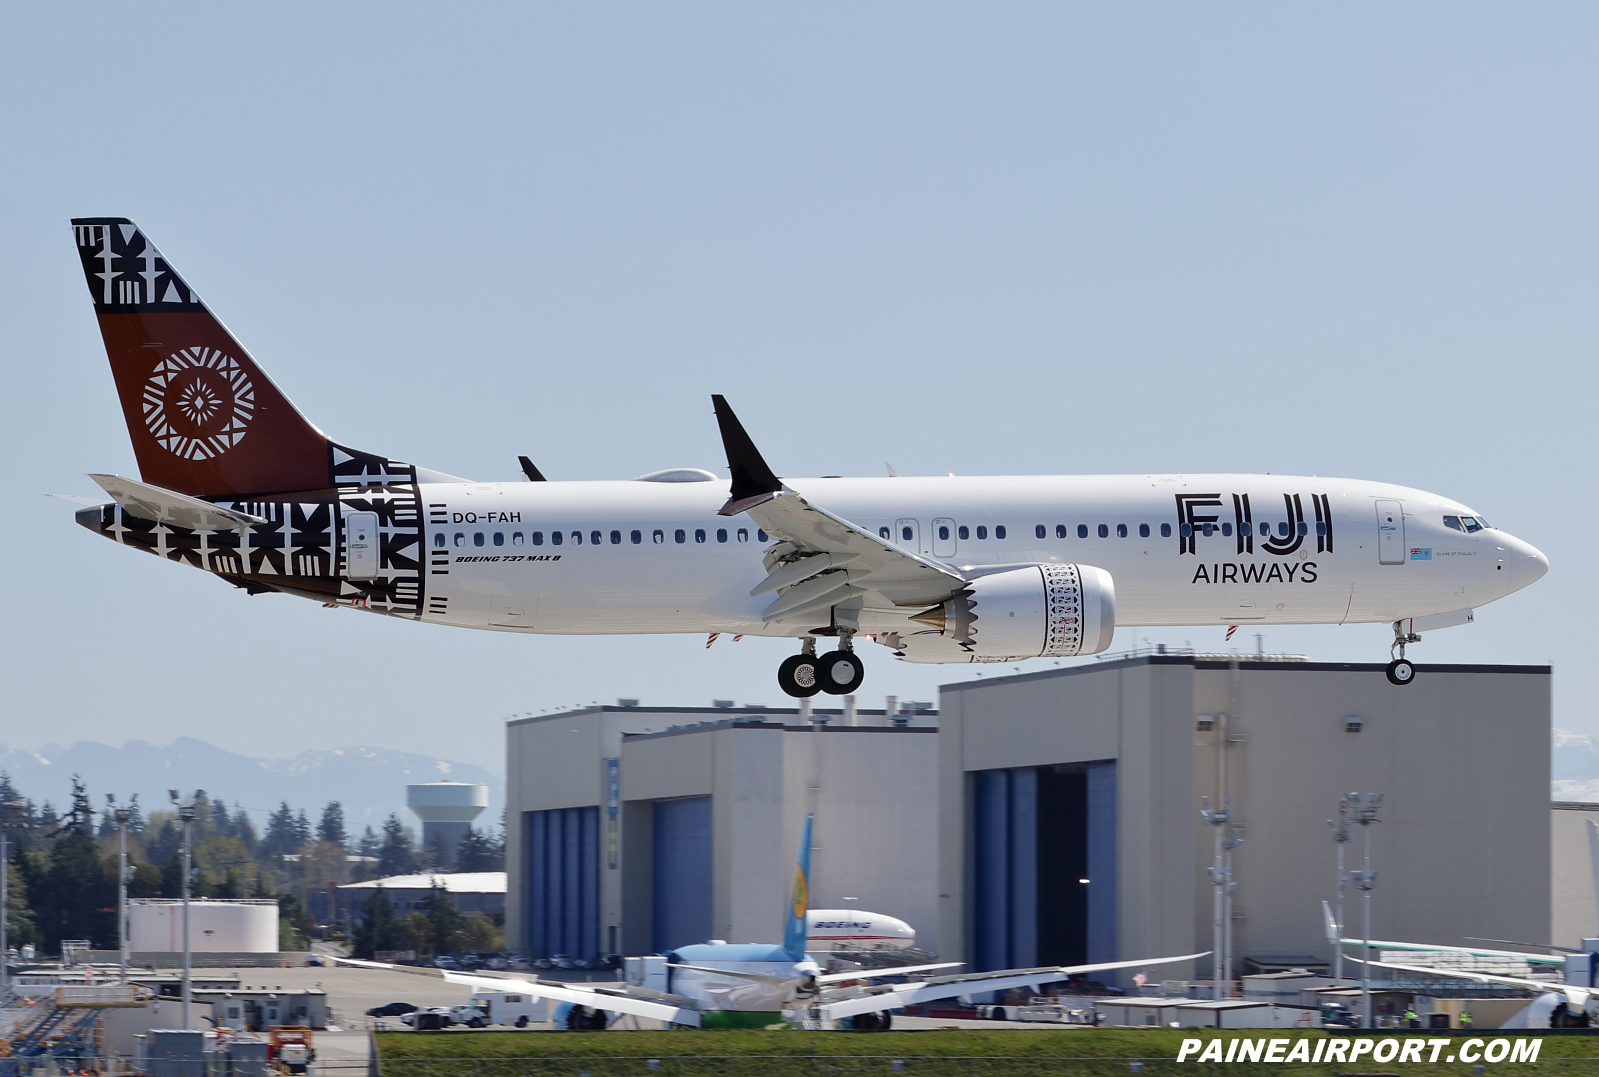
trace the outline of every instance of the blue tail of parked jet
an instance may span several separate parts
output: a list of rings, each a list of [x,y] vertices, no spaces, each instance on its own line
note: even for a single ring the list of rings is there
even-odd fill
[[[797,860],[792,893],[783,943],[783,947],[797,960],[802,959],[806,951],[807,928],[808,882],[813,821],[814,815],[808,814],[805,820]]]

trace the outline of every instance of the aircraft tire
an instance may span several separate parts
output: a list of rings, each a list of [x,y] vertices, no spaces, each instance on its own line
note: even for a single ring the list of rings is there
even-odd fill
[[[816,674],[822,691],[836,695],[848,694],[857,690],[864,679],[864,666],[859,657],[850,651],[837,650],[823,656],[817,661]]]
[[[1396,686],[1403,686],[1413,683],[1416,673],[1413,664],[1403,658],[1389,663],[1386,669],[1387,679]]]
[[[823,688],[819,667],[820,661],[815,655],[803,654],[795,654],[784,660],[779,667],[778,676],[779,687],[788,695],[797,698],[807,698],[816,694]]]

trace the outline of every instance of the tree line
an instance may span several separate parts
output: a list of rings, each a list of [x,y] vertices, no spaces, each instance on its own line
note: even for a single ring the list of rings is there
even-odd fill
[[[191,826],[191,896],[215,898],[276,898],[280,913],[280,950],[305,950],[310,936],[326,931],[307,914],[303,894],[342,883],[424,872],[504,870],[503,837],[473,828],[454,851],[436,841],[430,849],[419,849],[413,832],[394,812],[376,829],[369,825],[352,841],[340,801],[327,802],[314,826],[305,809],[293,809],[284,800],[259,831],[247,810],[197,790],[194,795],[195,818]],[[10,873],[5,912],[10,946],[34,945],[41,953],[58,954],[62,939],[88,939],[96,950],[117,948],[118,825],[111,807],[98,808],[84,783],[74,776],[69,810],[60,814],[48,800],[40,805],[20,794],[7,774],[0,770],[0,833],[9,843]],[[129,898],[177,898],[182,896],[182,825],[176,809],[145,812],[134,800],[127,828]],[[387,949],[431,948],[440,931],[430,926],[427,946],[383,946]],[[437,919],[446,936],[461,929],[442,914]]]

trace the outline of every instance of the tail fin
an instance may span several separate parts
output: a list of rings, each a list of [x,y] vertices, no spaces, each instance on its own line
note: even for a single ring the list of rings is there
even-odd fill
[[[249,495],[324,489],[333,486],[334,446],[294,407],[133,222],[122,218],[73,219],[75,238],[144,482],[193,496]]]
[[[797,861],[793,887],[783,943],[784,949],[798,957],[806,953],[808,894],[808,883],[813,822],[814,816],[808,813],[805,820]]]

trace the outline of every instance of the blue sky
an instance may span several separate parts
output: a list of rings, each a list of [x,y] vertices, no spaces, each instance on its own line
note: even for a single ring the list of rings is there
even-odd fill
[[[251,755],[371,742],[497,766],[505,716],[626,695],[668,704],[780,703],[772,672],[787,643],[697,637],[544,639],[447,630],[242,593],[195,572],[98,541],[42,492],[93,493],[86,471],[137,473],[66,224],[75,214],[134,217],[307,415],[342,442],[477,479],[514,479],[523,452],[553,478],[625,478],[664,466],[722,467],[709,393],[727,393],[779,474],[993,473],[1270,471],[1387,479],[1461,499],[1551,556],[1545,580],[1412,649],[1417,662],[1555,662],[1557,725],[1597,733],[1588,633],[1596,596],[1580,538],[1595,531],[1589,460],[1595,348],[1595,7],[1577,4],[682,4],[17,6],[0,41],[0,204],[11,255],[0,263],[8,417],[1,426],[10,604],[0,640],[8,744],[196,736]],[[1385,627],[1267,629],[1265,646],[1338,661],[1386,659]],[[890,694],[923,699],[972,669],[897,665],[883,652],[870,664],[863,705]],[[1118,632],[1117,649],[1142,640],[1221,648],[1222,628]]]

